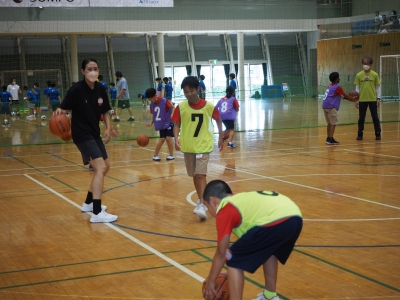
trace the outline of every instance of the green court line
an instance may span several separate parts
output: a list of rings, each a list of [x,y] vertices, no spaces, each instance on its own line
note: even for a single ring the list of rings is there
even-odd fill
[[[9,155],[9,156],[18,161],[26,165],[42,174],[43,174],[56,181],[57,181],[62,184],[74,190],[75,191],[79,191],[79,190],[58,179],[50,175],[45,172],[41,171],[42,170],[35,168],[37,167],[32,166],[29,164],[19,159],[18,158],[11,155]]]
[[[265,286],[264,285],[257,282],[246,276],[244,276],[245,280],[260,288],[265,288]],[[212,262],[212,259],[209,257],[199,252],[195,249],[192,249],[191,251],[200,256],[204,258],[209,262]],[[288,298],[278,293],[279,298],[284,300],[288,300],[291,298]],[[226,269],[225,265],[224,268],[225,269]]]
[[[64,158],[48,152],[46,151],[45,153],[57,158],[65,161],[80,167],[85,169],[86,167],[82,165],[76,163]],[[118,179],[112,177],[108,175],[105,176],[121,183],[126,184],[124,185],[129,185],[129,183],[125,183],[125,182]]]
[[[155,256],[155,254],[151,253],[147,253],[149,254],[141,254],[129,256],[118,257],[106,259],[89,261],[71,263],[67,264],[61,264],[53,266],[47,266],[25,269],[0,272],[0,275],[8,274],[25,272],[42,270],[47,269],[53,269],[57,268],[74,266],[81,265],[96,263],[106,262],[111,261],[128,259],[142,257],[151,256]],[[173,251],[162,252],[163,254],[167,254],[185,252],[189,251],[202,249],[215,248],[215,246],[209,246],[207,247],[203,247],[191,249],[171,250]]]
[[[295,248],[293,251],[295,251],[309,257],[334,267],[346,272],[374,283],[379,285],[397,292],[400,293],[400,289],[397,288],[381,282],[356,272],[341,266],[318,257]]]
[[[0,287],[0,291],[1,290],[24,287],[46,284],[76,280],[86,279],[106,276],[115,275],[119,275],[123,274],[130,273],[145,271],[161,269],[166,268],[171,268],[175,266],[171,265],[164,265],[162,266],[147,268],[145,268],[115,272],[99,274],[83,276],[70,278],[59,279],[32,283],[16,285],[12,286]],[[200,264],[208,261],[199,261],[197,262],[185,263],[181,265],[189,265]]]

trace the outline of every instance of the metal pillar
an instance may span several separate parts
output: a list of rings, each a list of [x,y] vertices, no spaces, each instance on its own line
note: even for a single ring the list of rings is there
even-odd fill
[[[113,53],[112,43],[111,38],[112,37],[108,36],[106,37],[105,38],[105,42],[107,58],[108,70],[110,81],[113,81],[114,83],[115,73],[116,72],[115,67]]]
[[[70,63],[70,60],[68,60],[67,43],[68,43],[66,37],[62,35],[61,40],[62,52],[65,68],[65,76],[67,84],[67,88],[70,84],[70,80],[71,76],[70,70],[71,71],[69,63]]]
[[[196,77],[200,74],[197,74],[196,62],[194,48],[193,39],[191,35],[185,35],[186,37],[186,42],[188,57],[189,62],[191,62],[192,69],[192,73],[191,76],[196,76]]]
[[[20,65],[20,69],[26,71],[21,74],[21,85],[24,86],[28,85],[27,74],[26,69],[25,50],[25,44],[23,38],[19,38],[18,36],[17,40],[18,44],[18,48]]]
[[[300,66],[302,77],[303,87],[304,91],[304,95],[307,95],[309,79],[308,81],[308,67],[307,58],[302,39],[302,35],[301,33],[297,33],[295,34],[297,45],[299,58]]]
[[[238,58],[238,79],[239,95],[241,100],[245,100],[245,89],[244,64],[244,36],[243,32],[238,32],[237,34],[237,38]]]
[[[163,33],[157,33],[157,39],[158,57],[158,77],[162,78],[160,79],[164,78],[165,69],[165,65],[164,46],[164,37]]]
[[[230,64],[230,72],[228,73],[232,73],[236,74],[236,71],[234,65],[234,60],[232,46],[230,35],[226,34],[224,34],[224,41],[225,47],[226,57]]]
[[[74,34],[70,36],[70,40],[71,58],[71,77],[73,82],[75,82],[79,81],[79,68],[78,59],[77,42],[77,38],[76,34]]]
[[[267,39],[267,35],[265,34],[261,34],[260,37],[262,49],[264,60],[266,60],[267,68],[267,85],[274,85],[273,75],[272,70],[272,66],[270,56],[269,45]]]
[[[155,78],[158,77],[157,74],[156,62],[155,57],[154,47],[153,40],[152,36],[148,35],[146,35],[146,39],[148,56],[149,63],[151,67],[152,75],[152,82],[155,82]]]

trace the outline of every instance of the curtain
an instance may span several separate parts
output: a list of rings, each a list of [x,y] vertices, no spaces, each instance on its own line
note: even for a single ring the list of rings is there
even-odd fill
[[[267,63],[262,63],[263,72],[264,78],[264,85],[268,85],[267,76]]]
[[[191,65],[186,65],[187,75],[190,76],[192,75],[192,69]]]

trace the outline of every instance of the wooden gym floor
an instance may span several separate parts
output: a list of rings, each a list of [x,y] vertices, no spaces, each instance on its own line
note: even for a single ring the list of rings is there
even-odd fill
[[[216,244],[215,220],[211,217],[201,223],[192,212],[196,197],[191,179],[187,176],[181,153],[175,153],[176,160],[168,163],[166,144],[161,151],[162,162],[151,161],[157,138],[152,139],[148,147],[140,149],[132,139],[140,133],[156,136],[153,130],[143,125],[150,121],[148,111],[136,105],[134,109],[136,120],[133,124],[126,122],[128,115],[123,111],[121,124],[114,125],[121,137],[107,146],[111,167],[104,184],[103,204],[108,205],[108,212],[119,215],[119,219],[114,224],[90,224],[90,214],[80,212],[80,205],[84,201],[92,175],[82,163],[80,155],[74,144],[62,142],[49,134],[47,127],[40,119],[29,121],[23,116],[11,121],[11,128],[0,128],[0,290],[0,299],[201,299],[201,281],[207,276]],[[242,100],[235,139],[236,149],[213,150],[207,180],[222,179],[229,182],[234,192],[265,189],[277,191],[288,196],[297,203],[303,212],[304,227],[295,249],[285,266],[280,266],[278,277],[278,291],[282,299],[400,299],[400,135],[399,102],[384,103],[381,111],[382,141],[375,141],[372,124],[366,124],[363,141],[356,141],[357,110],[349,103],[344,102],[338,116],[343,126],[337,126],[335,138],[341,142],[340,146],[325,146],[326,131],[319,100],[294,98],[282,100]],[[253,299],[263,286],[263,275],[261,269],[254,274],[246,274],[244,299]]]

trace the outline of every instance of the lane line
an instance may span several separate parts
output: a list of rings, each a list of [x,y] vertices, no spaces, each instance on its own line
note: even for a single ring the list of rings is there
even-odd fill
[[[201,282],[203,282],[205,279],[182,265],[171,259],[157,250],[142,242],[138,239],[129,234],[112,224],[108,223],[102,223],[105,225],[119,233],[127,238],[152,253],[174,266],[188,275]],[[37,180],[26,174],[24,176],[46,189],[77,208],[81,209],[81,206],[49,187]],[[92,213],[87,213],[90,214]]]
[[[288,184],[297,186],[322,192],[329,194],[337,195],[355,200],[373,204],[386,207],[395,209],[400,210],[400,207],[386,204],[382,203],[357,197],[344,194],[331,191],[313,187],[288,181],[268,176],[261,175],[254,173],[246,171],[241,170],[236,168],[235,169],[226,167],[224,168],[247,174],[260,177],[259,179],[254,179],[252,180],[267,179],[272,180]]]

